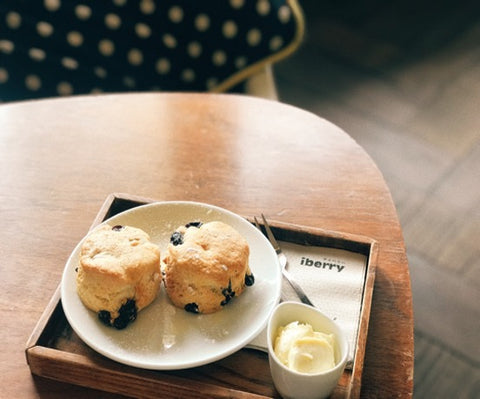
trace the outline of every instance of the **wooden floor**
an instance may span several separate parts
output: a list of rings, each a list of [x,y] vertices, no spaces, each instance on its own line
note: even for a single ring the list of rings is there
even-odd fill
[[[436,5],[435,9],[420,2],[348,2],[347,8],[315,0],[302,0],[307,22],[307,34],[302,48],[287,60],[274,67],[281,101],[306,109],[337,124],[362,145],[379,166],[391,190],[403,227],[410,267],[415,315],[415,383],[414,398],[480,398],[480,127],[480,4],[476,2],[429,2]],[[371,9],[359,8],[359,3],[368,3]]]

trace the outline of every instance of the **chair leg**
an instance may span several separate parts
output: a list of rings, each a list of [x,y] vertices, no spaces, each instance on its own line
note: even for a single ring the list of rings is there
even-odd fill
[[[246,93],[250,95],[256,96],[278,101],[278,94],[274,79],[272,66],[267,64],[264,68],[254,75],[249,78],[246,82]]]

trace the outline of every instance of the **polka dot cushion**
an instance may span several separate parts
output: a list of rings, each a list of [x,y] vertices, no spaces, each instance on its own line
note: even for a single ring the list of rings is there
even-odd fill
[[[0,5],[0,101],[6,101],[55,96],[103,92],[144,91],[158,90],[167,91],[229,91],[267,63],[272,63],[292,53],[300,43],[303,30],[301,13],[296,2],[287,0],[96,0],[1,0]]]

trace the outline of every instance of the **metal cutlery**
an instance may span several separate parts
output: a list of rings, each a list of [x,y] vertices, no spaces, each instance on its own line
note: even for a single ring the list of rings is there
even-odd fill
[[[299,284],[296,282],[286,268],[288,263],[287,257],[285,255],[282,251],[272,232],[272,231],[264,215],[261,214],[267,237],[274,249],[277,254],[282,270],[283,275],[289,283],[294,290],[301,301],[301,302],[309,305],[314,306]],[[254,217],[254,221],[257,228],[262,231],[261,227],[256,217]]]

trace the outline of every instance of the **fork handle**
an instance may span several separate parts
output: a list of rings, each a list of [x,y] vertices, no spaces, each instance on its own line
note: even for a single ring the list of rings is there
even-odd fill
[[[297,284],[286,269],[283,269],[283,275],[287,280],[295,291],[297,295],[301,301],[303,303],[314,307],[313,303],[309,300],[307,296],[303,290],[300,285]]]

